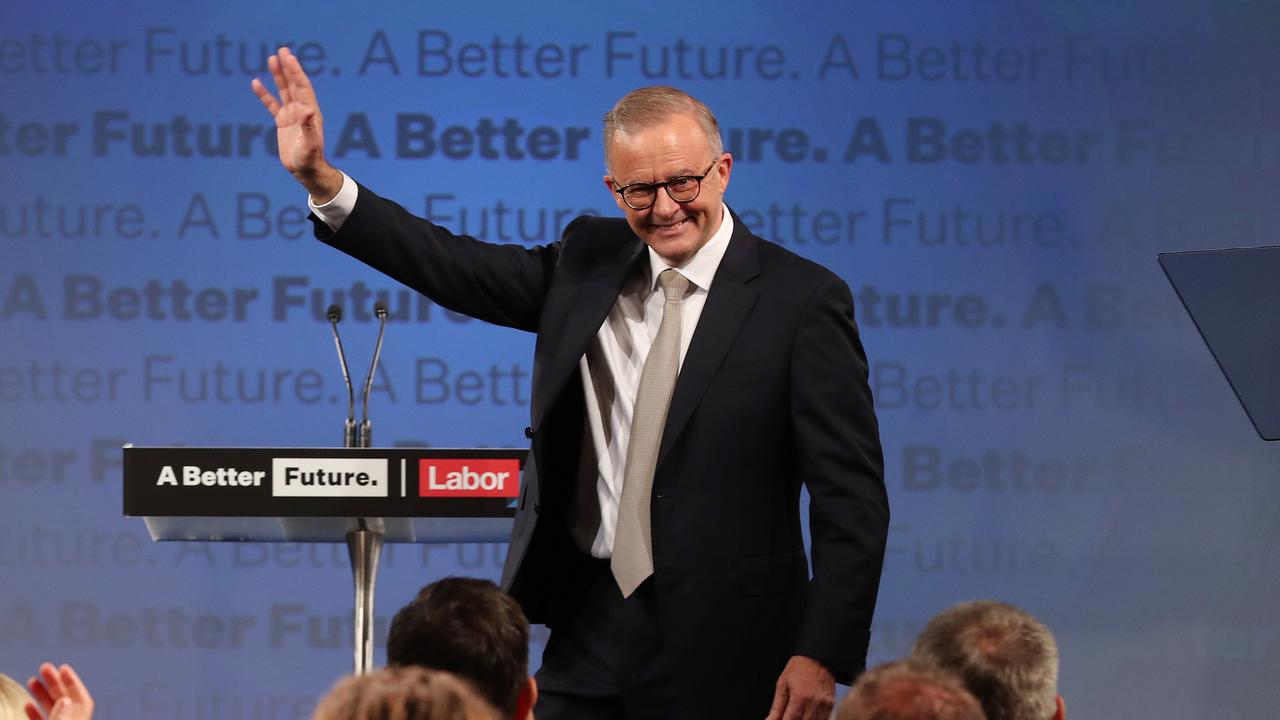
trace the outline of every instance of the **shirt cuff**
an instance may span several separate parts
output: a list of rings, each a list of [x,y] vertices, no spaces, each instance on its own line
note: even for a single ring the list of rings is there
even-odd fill
[[[343,181],[341,188],[333,198],[322,204],[316,204],[310,196],[308,196],[308,208],[328,226],[331,231],[336,233],[354,209],[358,194],[358,186],[346,173],[342,171]]]

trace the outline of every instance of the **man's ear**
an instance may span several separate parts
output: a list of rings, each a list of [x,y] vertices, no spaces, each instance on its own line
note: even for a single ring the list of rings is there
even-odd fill
[[[531,676],[527,678],[527,683],[521,690],[517,699],[516,709],[513,720],[533,720],[533,709],[536,703],[538,695],[536,680]]]
[[[616,185],[614,180],[610,175],[605,175],[603,178],[603,182],[608,189],[617,207],[625,213],[629,209],[622,200],[622,196],[616,192]]]
[[[1065,720],[1066,716],[1065,701],[1059,693],[1056,700],[1056,704],[1057,708],[1052,720]]]
[[[726,190],[728,186],[731,174],[733,162],[733,156],[727,152],[722,154],[721,162],[717,165],[716,171],[720,178],[721,186],[722,191]]]

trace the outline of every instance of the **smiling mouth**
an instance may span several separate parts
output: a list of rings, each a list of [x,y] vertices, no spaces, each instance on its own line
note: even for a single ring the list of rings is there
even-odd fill
[[[682,228],[688,223],[689,218],[687,217],[675,222],[664,224],[650,224],[653,228],[660,232],[667,233],[676,231]]]

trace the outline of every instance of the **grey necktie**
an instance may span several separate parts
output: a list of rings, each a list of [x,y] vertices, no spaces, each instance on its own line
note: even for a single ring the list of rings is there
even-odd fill
[[[652,546],[650,527],[650,499],[658,452],[679,366],[681,331],[681,303],[690,281],[670,267],[658,276],[664,295],[663,313],[660,327],[643,366],[634,407],[630,436],[625,462],[623,488],[619,506],[611,563],[612,572],[624,597],[629,597],[641,583],[653,573]]]

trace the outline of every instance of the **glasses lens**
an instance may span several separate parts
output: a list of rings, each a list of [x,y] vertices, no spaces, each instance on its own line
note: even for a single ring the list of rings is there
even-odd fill
[[[680,202],[687,202],[693,200],[697,195],[699,191],[700,185],[699,181],[693,177],[684,176],[673,178],[668,182],[667,187],[673,200]]]
[[[634,209],[643,209],[653,204],[655,197],[655,187],[642,186],[631,186],[623,190],[622,194],[625,201],[628,205]]]

